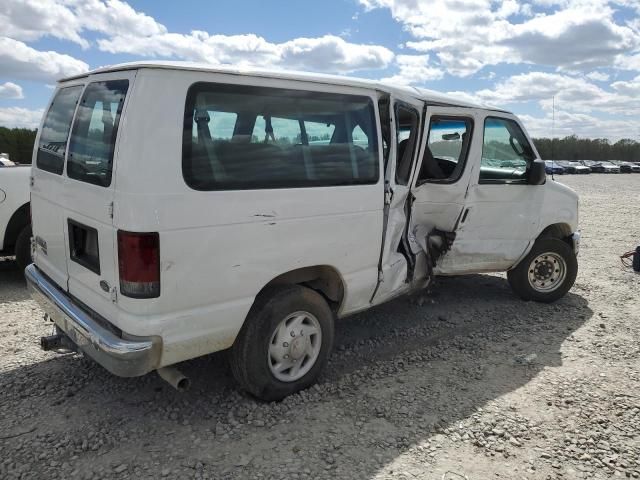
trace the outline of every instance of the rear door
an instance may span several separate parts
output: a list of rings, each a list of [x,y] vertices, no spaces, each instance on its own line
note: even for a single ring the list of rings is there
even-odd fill
[[[113,224],[113,205],[118,154],[118,141],[125,129],[124,120],[127,100],[135,77],[135,71],[127,72],[114,72],[90,77],[78,105],[68,145],[66,168],[66,181],[63,196],[64,217],[62,226],[67,241],[66,258],[68,273],[68,291],[100,313],[105,314],[111,301],[115,301],[117,278],[115,235]]]
[[[62,204],[65,187],[64,167],[69,135],[76,107],[84,88],[84,80],[68,83],[57,90],[49,107],[39,131],[32,161],[31,196],[31,206],[33,233],[36,244],[34,259],[38,267],[63,289],[68,289],[67,246],[63,226],[64,213]]]

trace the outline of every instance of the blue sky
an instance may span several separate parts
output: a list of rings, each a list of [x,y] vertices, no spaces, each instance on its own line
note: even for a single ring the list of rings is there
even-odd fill
[[[173,59],[338,73],[425,87],[517,112],[535,136],[551,136],[551,98],[555,97],[556,135],[640,139],[640,0],[329,0],[310,2],[288,0],[256,1],[225,1],[183,0],[179,2],[103,0],[2,0],[0,10],[0,125],[36,127],[57,78],[100,66],[139,59]]]

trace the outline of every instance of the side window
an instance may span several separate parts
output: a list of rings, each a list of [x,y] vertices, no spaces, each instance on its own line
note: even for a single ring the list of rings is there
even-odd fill
[[[282,145],[293,145],[302,143],[302,134],[300,122],[295,119],[274,117],[262,115],[257,118],[255,124],[252,135],[252,143],[267,142],[271,142]]]
[[[483,147],[480,174],[480,183],[526,183],[526,174],[535,157],[533,150],[519,125],[513,120],[503,118],[489,117],[485,121]]]
[[[305,121],[304,126],[308,142],[311,145],[315,144],[319,145],[323,144],[325,145],[330,143],[335,131],[335,124],[327,123],[322,123],[311,121]],[[354,144],[358,144],[354,133],[353,138]],[[365,138],[365,145],[366,143],[366,135]],[[358,130],[360,127],[356,127]]]
[[[397,153],[396,170],[395,180],[398,185],[407,185],[409,180],[418,130],[418,112],[415,110],[400,106],[396,108],[396,121],[398,126],[396,130]]]
[[[36,160],[36,164],[39,169],[60,175],[63,171],[66,146],[75,108],[83,87],[82,85],[63,88],[58,91],[46,115],[41,133]]]
[[[467,158],[472,135],[473,121],[468,118],[444,117],[433,116],[430,121],[427,144],[417,182],[428,182],[451,183],[457,181],[462,174]]]
[[[212,139],[223,140],[229,140],[232,138],[237,119],[237,114],[235,113],[219,111],[201,111],[197,113],[204,119],[206,119],[206,125],[209,130],[209,134]],[[197,137],[197,120],[200,117],[194,116],[193,134]]]
[[[263,87],[208,83],[194,83],[188,90],[185,108],[182,159],[183,176],[187,185],[197,190],[235,190],[289,188],[368,184],[376,184],[379,176],[379,156],[374,105],[369,97]],[[215,129],[208,128],[219,110],[236,116],[232,137],[214,134]]]
[[[78,109],[71,136],[67,166],[67,174],[70,178],[105,187],[111,185],[112,164],[119,121],[128,86],[128,80],[116,80],[92,83],[87,86]]]

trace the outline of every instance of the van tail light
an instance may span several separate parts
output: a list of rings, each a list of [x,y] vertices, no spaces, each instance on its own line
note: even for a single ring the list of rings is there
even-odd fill
[[[159,236],[158,232],[144,233],[137,233],[118,230],[117,236],[118,242],[118,256],[120,287],[121,294],[132,298],[155,298],[160,296],[160,253]]]

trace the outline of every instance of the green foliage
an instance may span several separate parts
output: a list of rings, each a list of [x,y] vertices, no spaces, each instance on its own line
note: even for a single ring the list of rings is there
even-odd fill
[[[630,139],[622,139],[612,144],[608,139],[591,139],[581,138],[574,135],[559,139],[542,138],[533,139],[535,145],[542,159],[549,160],[619,160],[640,162],[640,143]]]
[[[17,163],[23,163],[30,164],[31,162],[33,147],[36,135],[36,130],[21,128],[15,128],[11,129],[0,126],[0,152],[9,154],[11,160]]]

